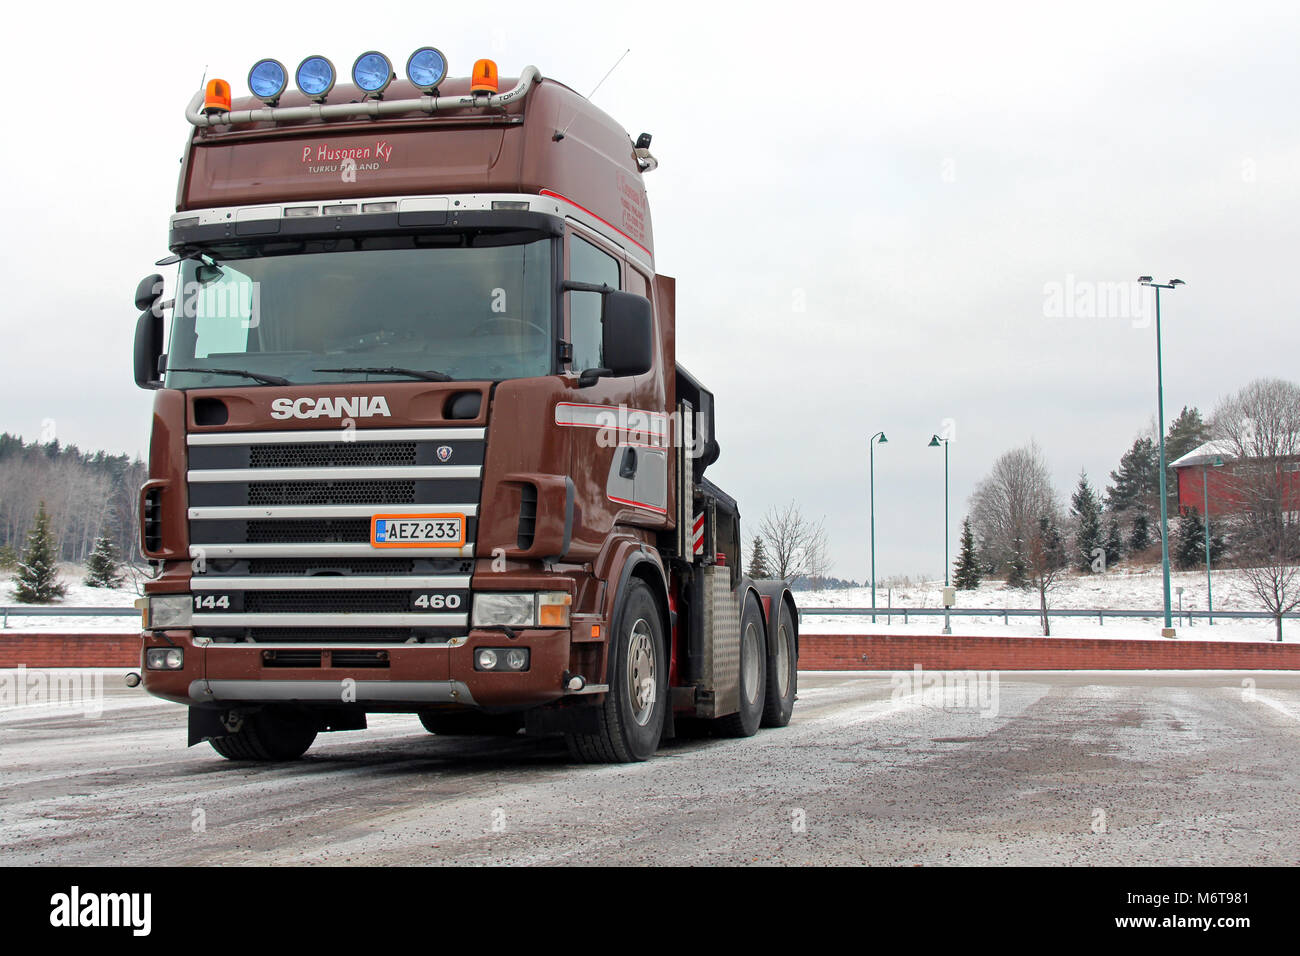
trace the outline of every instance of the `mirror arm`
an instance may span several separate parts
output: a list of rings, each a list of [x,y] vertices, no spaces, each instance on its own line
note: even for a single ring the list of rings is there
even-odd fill
[[[600,378],[614,375],[613,370],[608,368],[591,368],[581,372],[578,378],[578,387],[583,388],[588,387],[596,383]]]
[[[598,284],[578,281],[576,280],[563,280],[560,285],[561,292],[573,291],[598,293],[603,295],[618,291],[618,290],[606,284]]]

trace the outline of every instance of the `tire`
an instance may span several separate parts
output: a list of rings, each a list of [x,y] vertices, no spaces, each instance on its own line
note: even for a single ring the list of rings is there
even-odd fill
[[[761,723],[762,727],[785,727],[790,721],[797,690],[797,648],[795,631],[789,609],[784,601],[779,601],[779,614],[777,624],[777,645],[775,651],[767,655],[767,671],[766,697]]]
[[[597,712],[598,729],[596,733],[566,734],[566,741],[573,759],[586,763],[626,763],[646,760],[658,750],[668,704],[668,656],[660,609],[648,585],[634,577],[629,583],[616,618],[616,639],[610,650],[607,681],[610,689]]]
[[[735,737],[752,737],[760,726],[766,699],[767,649],[763,617],[757,600],[751,592],[746,598],[741,618],[739,712],[718,719],[717,726],[722,733]]]
[[[417,714],[421,723],[429,733],[441,736],[510,736],[516,734],[523,726],[522,716],[517,714],[486,714],[472,711],[452,712],[422,711]]]
[[[303,715],[263,710],[243,716],[237,731],[222,737],[209,739],[212,748],[222,756],[232,760],[273,761],[289,761],[298,759],[307,751],[316,738],[318,731],[314,723]]]

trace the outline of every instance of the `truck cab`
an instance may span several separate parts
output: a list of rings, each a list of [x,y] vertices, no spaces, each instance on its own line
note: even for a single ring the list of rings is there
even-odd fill
[[[495,64],[481,60],[467,78],[389,80],[379,96],[347,85],[232,101],[223,80],[196,95],[168,243],[177,273],[170,301],[158,274],[140,283],[134,357],[136,384],[155,391],[149,479],[141,492],[141,545],[159,573],[146,587],[142,666],[146,690],[190,708],[190,738],[234,759],[294,759],[323,731],[361,729],[369,712],[416,712],[430,732],[563,734],[579,760],[645,760],[682,717],[716,720],[742,735],[789,720],[795,689],[798,613],[784,582],[751,582],[740,575],[739,507],[702,475],[718,454],[710,392],[676,363],[674,280],[656,273],[644,176],[655,164],[646,135],[637,142],[589,101],[531,67],[498,82]]]

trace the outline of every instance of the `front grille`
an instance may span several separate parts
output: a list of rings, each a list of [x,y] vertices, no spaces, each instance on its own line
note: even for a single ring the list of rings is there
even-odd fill
[[[390,664],[387,651],[345,650],[335,650],[331,652],[332,666],[336,668],[388,668]]]
[[[255,643],[311,643],[326,644],[405,643],[412,640],[442,643],[455,636],[464,635],[464,628],[425,628],[379,627],[336,628],[288,627],[266,626],[265,627],[233,628],[205,627],[202,633],[217,638],[232,638],[239,641],[251,641]]]
[[[415,480],[377,480],[306,481],[302,482],[278,481],[249,483],[247,493],[247,503],[251,505],[289,505],[310,504],[314,505],[347,504],[410,504],[415,502]]]
[[[250,591],[244,593],[244,611],[250,613],[404,613],[412,610],[410,591],[400,590],[281,591]]]
[[[247,467],[256,468],[355,466],[400,466],[417,464],[417,443],[412,441],[384,442],[316,443],[255,445],[250,448]]]
[[[262,653],[263,667],[274,667],[289,668],[300,667],[319,668],[322,663],[322,655],[319,651],[277,650],[269,650]]]
[[[370,522],[364,518],[265,520],[252,520],[247,522],[244,539],[249,543],[269,543],[274,542],[297,543],[347,543],[368,542],[370,538]]]
[[[415,561],[411,559],[389,559],[385,558],[365,559],[318,558],[266,558],[247,560],[247,573],[254,576],[269,575],[288,575],[301,576],[324,575],[398,575],[415,573]],[[458,569],[452,569],[449,573],[456,573]]]
[[[214,603],[195,612],[196,632],[220,641],[325,645],[443,643],[468,633],[471,576],[486,443],[483,428],[466,427],[395,430],[391,441],[377,430],[366,430],[357,441],[339,441],[339,431],[240,433],[229,442],[208,437],[189,442],[191,545],[198,554],[207,549],[203,586],[194,589],[213,597]],[[370,546],[373,515],[389,513],[464,513],[464,548],[382,548]],[[363,582],[364,590],[322,587],[321,576],[387,578]],[[297,657],[278,651],[269,666],[323,666],[284,662],[312,660],[306,646]],[[373,650],[346,666],[381,666]],[[268,579],[240,584],[239,577]]]

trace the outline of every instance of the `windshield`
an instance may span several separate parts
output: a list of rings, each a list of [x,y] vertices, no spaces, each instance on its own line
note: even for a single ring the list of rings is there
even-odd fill
[[[182,261],[168,356],[167,388],[386,380],[502,379],[548,375],[553,371],[551,238],[506,242],[502,237],[452,234],[432,237],[358,238],[226,246]]]

